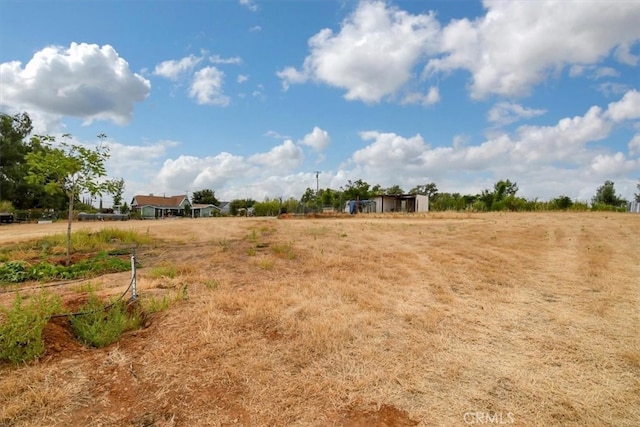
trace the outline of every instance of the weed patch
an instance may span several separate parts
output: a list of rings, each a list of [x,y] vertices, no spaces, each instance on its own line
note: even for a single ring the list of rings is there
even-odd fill
[[[37,296],[30,298],[27,304],[23,304],[23,297],[17,293],[11,309],[7,309],[0,307],[0,311],[6,319],[0,324],[0,360],[6,360],[14,364],[21,363],[38,358],[44,351],[43,330],[50,316],[61,309],[60,298],[43,293]]]
[[[295,259],[297,256],[293,248],[291,243],[282,243],[284,244],[279,244],[272,246],[272,250],[276,256],[283,258],[290,259]]]
[[[108,345],[119,340],[122,334],[126,331],[139,327],[142,322],[142,317],[140,311],[134,308],[130,310],[125,300],[118,300],[109,305],[105,309],[105,303],[93,294],[90,294],[88,303],[80,308],[79,312],[84,314],[73,316],[69,319],[73,330],[77,338],[85,345],[100,348]]]

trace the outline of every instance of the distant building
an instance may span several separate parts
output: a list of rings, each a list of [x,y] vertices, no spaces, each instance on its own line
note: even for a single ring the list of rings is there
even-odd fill
[[[375,203],[375,213],[401,212],[407,213],[422,212],[429,212],[429,195],[409,194],[405,195],[386,195],[376,196],[372,199]]]
[[[195,218],[204,217],[209,217],[216,216],[220,214],[220,209],[218,206],[211,204],[198,204],[194,203],[191,207],[191,217]]]
[[[168,197],[164,196],[155,196],[151,194],[149,195],[138,195],[134,196],[131,202],[131,211],[139,214],[142,218],[149,219],[153,219],[175,217],[182,217],[187,216],[187,211],[191,208],[191,204],[188,199],[187,195],[177,195]]]

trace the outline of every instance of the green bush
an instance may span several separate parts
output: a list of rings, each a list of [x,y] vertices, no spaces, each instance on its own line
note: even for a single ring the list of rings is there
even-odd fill
[[[126,301],[122,300],[118,300],[111,305],[105,308],[106,304],[102,301],[94,294],[90,294],[88,303],[81,307],[77,312],[84,313],[70,317],[72,328],[76,336],[84,345],[101,348],[119,340],[122,334],[126,331],[138,328],[143,320],[140,312],[135,308],[129,311]]]
[[[30,298],[28,304],[23,305],[23,297],[17,294],[11,309],[0,307],[4,320],[0,325],[0,360],[6,360],[14,364],[26,362],[41,356],[44,350],[43,330],[51,315],[61,310],[61,305],[59,297],[49,297],[46,293],[42,293],[37,296]]]

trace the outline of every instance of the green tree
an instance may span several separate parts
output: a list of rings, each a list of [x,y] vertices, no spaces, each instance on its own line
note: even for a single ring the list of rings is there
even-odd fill
[[[370,186],[371,185],[361,179],[359,179],[354,182],[353,183],[350,179],[345,186],[343,192],[343,200],[365,200],[371,197]]]
[[[212,204],[216,206],[220,204],[219,200],[215,196],[215,192],[210,189],[202,189],[204,190],[194,191],[192,195],[192,203],[203,204]]]
[[[230,209],[230,213],[233,217],[234,216],[238,215],[242,209],[247,209],[251,207],[255,204],[255,201],[251,199],[234,199],[229,203]]]
[[[18,207],[19,203],[18,196],[25,191],[21,186],[25,173],[24,157],[31,148],[23,142],[32,130],[32,123],[28,114],[24,113],[13,116],[2,114],[0,117],[0,200],[8,200]]]
[[[113,186],[112,190],[113,200],[113,206],[120,206],[122,205],[124,189],[125,189],[125,183],[124,178],[119,178],[112,181]]]
[[[54,149],[55,137],[49,136],[35,137],[45,145],[45,149],[31,152],[26,155],[26,161],[28,168],[27,182],[37,185],[43,186],[45,191],[50,194],[65,194],[69,201],[68,209],[67,244],[66,252],[68,265],[70,264],[71,244],[71,232],[74,201],[80,193],[89,193],[92,197],[107,192],[114,193],[114,181],[102,180],[106,175],[105,163],[109,156],[108,148],[102,144],[107,135],[102,134],[98,136],[100,142],[95,149],[90,149],[77,144],[71,144],[66,141],[71,135],[64,135],[65,140],[60,143]]]
[[[305,191],[301,197],[300,202],[304,204],[311,204],[315,203],[316,198],[316,194],[315,190],[314,190],[309,187],[307,187]]]
[[[637,185],[637,189],[639,190],[639,193],[635,193],[635,201],[640,203],[640,180]]]
[[[570,208],[573,204],[573,202],[570,197],[566,196],[563,195],[551,200],[551,204],[552,208],[560,209],[562,210],[566,210]]]
[[[433,182],[423,185],[419,185],[410,190],[409,194],[413,194],[428,195],[430,200],[431,201],[435,201],[436,197],[437,197],[438,191],[437,185]]]
[[[255,202],[253,206],[255,216],[274,216],[278,215],[281,207],[281,201],[278,199],[271,199],[267,198],[262,202]]]
[[[592,199],[592,204],[595,205],[601,204],[610,206],[619,207],[624,204],[626,204],[626,200],[616,194],[614,185],[614,181],[607,180],[603,185],[598,188],[595,195]]]
[[[404,194],[404,190],[398,185],[396,184],[384,190],[384,194],[389,195],[402,195]]]
[[[498,181],[494,185],[493,191],[485,190],[478,196],[478,200],[484,205],[484,210],[502,210],[506,208],[514,210],[516,204],[516,200],[515,196],[519,189],[516,183],[507,179]]]
[[[31,151],[42,149],[38,143],[27,140],[32,130],[32,123],[28,113],[23,113],[12,116],[0,113],[0,200],[9,200],[16,209],[21,210],[32,208],[58,208],[64,206],[64,197],[53,197],[46,194],[40,186],[30,184],[25,180],[28,170],[26,163],[26,155]]]

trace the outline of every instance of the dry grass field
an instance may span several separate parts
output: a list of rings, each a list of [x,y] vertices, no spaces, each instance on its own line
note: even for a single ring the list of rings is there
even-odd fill
[[[102,349],[86,349],[73,340],[64,322],[50,322],[45,332],[47,351],[40,360],[23,366],[0,365],[0,426],[204,426],[231,425],[264,426],[379,426],[506,424],[529,426],[640,426],[640,215],[604,213],[431,214],[420,216],[367,216],[320,219],[221,218],[74,224],[75,229],[105,227],[134,228],[160,239],[158,244],[139,249],[138,285],[141,300],[169,294],[175,302],[164,310],[149,316],[143,329],[127,333],[121,341]],[[65,231],[65,223],[0,226],[0,245]],[[104,296],[117,295],[126,287],[131,273],[124,272],[91,280]],[[77,284],[52,288],[67,300],[81,297]],[[3,294],[0,303],[8,307],[13,294]],[[163,268],[176,272],[169,278],[156,273]]]

